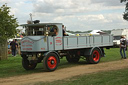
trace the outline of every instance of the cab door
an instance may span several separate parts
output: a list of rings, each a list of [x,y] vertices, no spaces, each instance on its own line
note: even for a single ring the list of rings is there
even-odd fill
[[[55,46],[55,50],[62,50],[63,44],[62,37],[57,36],[55,37],[54,38]]]
[[[53,39],[54,39],[55,50],[63,50],[63,38],[62,25],[57,25],[58,33],[58,35],[56,37],[55,35]]]
[[[52,36],[48,36],[48,42],[47,40],[48,44],[48,49],[51,50],[62,50],[63,48],[63,43],[62,30],[62,25],[55,25],[53,26],[56,27],[58,33],[57,34],[57,35]],[[54,28],[54,29],[55,29],[55,28]]]

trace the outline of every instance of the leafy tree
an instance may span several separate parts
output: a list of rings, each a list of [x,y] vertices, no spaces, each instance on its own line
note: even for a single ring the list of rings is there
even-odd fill
[[[14,36],[16,33],[16,28],[18,27],[18,23],[16,18],[14,18],[14,15],[10,15],[9,12],[10,14],[10,7],[6,7],[8,6],[5,4],[1,6],[0,9],[0,42],[1,42],[6,39],[14,37]]]
[[[124,11],[123,18],[128,21],[128,0],[119,0],[122,2],[120,3],[125,2],[126,2],[125,13]]]

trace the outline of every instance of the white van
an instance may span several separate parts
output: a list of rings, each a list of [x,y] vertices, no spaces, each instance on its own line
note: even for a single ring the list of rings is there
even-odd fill
[[[125,37],[128,41],[128,29],[115,29],[111,31],[111,35],[112,33],[114,40],[113,38],[113,43],[115,47],[118,47],[120,44],[120,40],[121,36],[125,36]]]

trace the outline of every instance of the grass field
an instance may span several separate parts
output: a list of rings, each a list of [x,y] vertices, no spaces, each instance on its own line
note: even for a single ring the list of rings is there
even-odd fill
[[[89,74],[77,76],[69,79],[62,80],[51,82],[44,82],[46,83],[40,82],[34,84],[37,85],[128,85],[128,77],[127,79],[128,72],[128,68],[126,69],[119,70],[113,71],[104,72]]]
[[[19,56],[17,57],[8,57],[8,60],[6,60],[0,61],[0,78],[14,76],[29,74],[33,73],[37,73],[42,72],[44,71],[42,63],[38,64],[35,70],[27,71],[22,67],[22,63],[21,62],[22,58]],[[119,48],[114,48],[107,50],[105,48],[106,57],[102,58],[101,57],[101,62],[106,62],[119,60],[121,59],[119,51]],[[81,59],[79,62],[80,63],[73,64],[69,64],[64,57],[62,60],[61,58],[61,61],[57,69],[71,67],[71,66],[82,65],[86,64],[86,63],[85,61]],[[128,51],[126,54],[128,55]]]

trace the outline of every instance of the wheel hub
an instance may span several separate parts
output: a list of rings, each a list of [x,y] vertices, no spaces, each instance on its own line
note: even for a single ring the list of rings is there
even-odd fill
[[[53,65],[55,63],[54,60],[51,60],[51,64]]]
[[[96,55],[96,54],[94,54],[93,56],[95,59]]]

